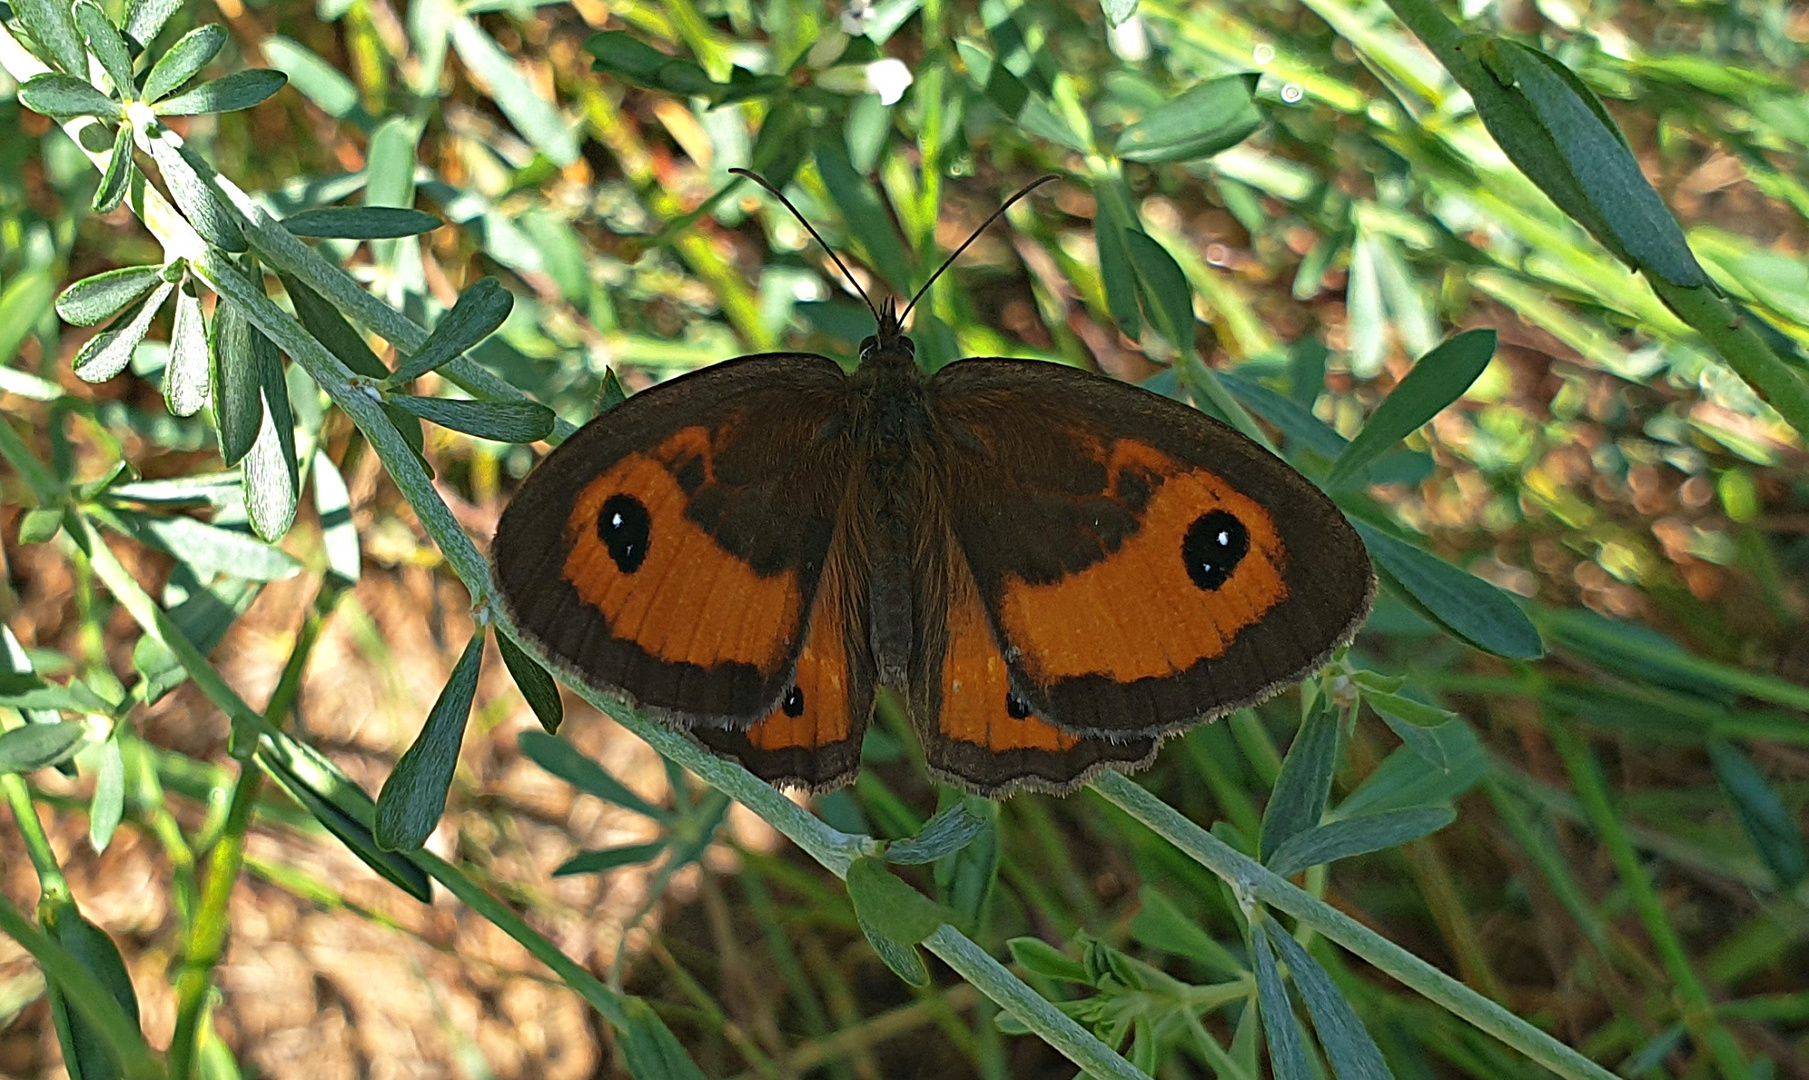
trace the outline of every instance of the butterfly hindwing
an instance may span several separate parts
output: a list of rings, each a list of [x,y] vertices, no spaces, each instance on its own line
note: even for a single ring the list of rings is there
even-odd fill
[[[1072,790],[1102,767],[1138,768],[1150,763],[1160,740],[1138,735],[1120,740],[1080,737],[1047,723],[1016,688],[967,561],[948,530],[940,502],[931,501],[920,524],[941,540],[923,545],[915,571],[916,662],[908,694],[909,711],[923,747],[930,775],[981,795],[998,796],[1019,788],[1058,792]]]
[[[1070,734],[1102,738],[1161,735],[1242,707],[1304,677],[1352,637],[1368,611],[1374,581],[1362,541],[1328,498],[1286,464],[1198,411],[1166,398],[1058,365],[1030,361],[967,360],[944,367],[929,383],[930,411],[937,427],[938,471],[954,534],[1019,692],[1045,721]]]
[[[751,725],[772,711],[791,682],[854,457],[844,423],[849,383],[839,367],[822,356],[771,353],[717,365],[639,393],[577,431],[536,469],[504,511],[493,545],[494,581],[519,628],[536,640],[565,673],[677,724]]]
[[[868,636],[868,601],[863,578],[850,557],[847,535],[839,535],[833,544],[790,683],[772,712],[748,728],[693,727],[692,736],[714,753],[733,759],[766,782],[821,791],[851,783],[859,769],[863,736],[874,704],[875,667]]]

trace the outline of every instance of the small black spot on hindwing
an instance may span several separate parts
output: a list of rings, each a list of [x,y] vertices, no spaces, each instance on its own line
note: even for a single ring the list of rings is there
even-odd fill
[[[804,697],[800,688],[794,685],[787,692],[782,702],[781,709],[787,716],[795,718],[803,714],[805,706]]]
[[[1026,719],[1032,715],[1033,709],[1030,703],[1015,692],[1008,691],[1006,697],[1006,709],[1009,716],[1014,719]]]
[[[1222,510],[1214,510],[1200,516],[1189,528],[1183,540],[1181,553],[1190,578],[1201,590],[1214,591],[1224,585],[1249,550],[1249,534],[1244,525],[1232,514]]]
[[[618,568],[623,574],[632,574],[638,570],[646,558],[650,543],[651,520],[645,505],[638,499],[628,494],[616,494],[606,500],[599,513],[597,523],[598,535]]]

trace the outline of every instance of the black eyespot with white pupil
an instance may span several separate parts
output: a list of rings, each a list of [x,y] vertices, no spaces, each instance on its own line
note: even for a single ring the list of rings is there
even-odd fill
[[[1197,587],[1206,591],[1214,591],[1222,587],[1248,552],[1250,535],[1244,525],[1230,512],[1215,510],[1199,516],[1189,528],[1183,540],[1182,555],[1189,576]]]
[[[785,715],[795,718],[803,714],[805,706],[804,697],[800,688],[794,685],[788,690],[781,703],[781,708]]]
[[[1016,692],[1008,691],[1006,697],[1006,710],[1009,716],[1014,719],[1026,719],[1032,715],[1033,709],[1030,703]]]
[[[645,561],[650,545],[651,519],[644,504],[637,498],[624,494],[616,494],[607,499],[598,514],[597,527],[599,537],[618,569],[625,574],[634,574]]]

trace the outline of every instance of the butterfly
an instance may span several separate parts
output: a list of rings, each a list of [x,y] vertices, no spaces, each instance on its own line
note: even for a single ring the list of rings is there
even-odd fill
[[[1313,673],[1353,637],[1368,613],[1375,583],[1363,541],[1320,489],[1248,437],[1182,403],[1127,384],[1050,362],[997,358],[959,360],[929,374],[919,366],[896,305],[888,298],[852,372],[820,355],[780,352],[738,357],[643,390],[576,431],[528,476],[502,513],[492,547],[493,580],[516,625],[566,676],[669,724],[773,784],[826,790],[852,781],[880,686],[900,694],[932,777],[990,797],[1024,788],[1065,793],[1102,768],[1132,770],[1151,763],[1163,737],[1259,701]]]

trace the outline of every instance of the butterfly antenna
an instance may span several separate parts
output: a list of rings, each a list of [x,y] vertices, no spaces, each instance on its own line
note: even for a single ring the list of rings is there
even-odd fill
[[[754,181],[782,203],[819,244],[841,271],[867,305],[877,323],[881,315],[858,281],[839,257],[804,216],[777,187],[759,175],[747,169],[736,167],[727,171]]]
[[[1044,184],[1060,178],[1059,174],[1052,174],[1042,176],[1023,187],[1011,196],[978,227],[968,237],[938,268],[914,295],[898,318],[900,324],[919,300],[942,274],[992,223],[1005,214],[1010,207]]]

